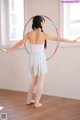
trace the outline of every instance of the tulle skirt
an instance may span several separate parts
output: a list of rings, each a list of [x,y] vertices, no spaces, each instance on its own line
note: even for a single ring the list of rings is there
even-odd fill
[[[47,66],[45,53],[42,51],[38,51],[40,52],[31,52],[29,58],[29,67],[28,65],[30,74],[35,76],[40,75],[45,75],[43,74],[47,73]]]

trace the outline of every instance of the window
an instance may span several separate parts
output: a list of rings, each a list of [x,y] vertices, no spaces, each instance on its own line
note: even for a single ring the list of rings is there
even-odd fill
[[[12,45],[23,38],[24,21],[24,0],[1,0],[1,31],[2,35],[1,33],[2,39],[1,38],[2,43],[2,46],[7,46]]]
[[[73,40],[79,37],[80,37],[80,11],[79,13],[80,9],[80,3],[60,3],[60,32],[61,36],[63,36],[65,38]],[[78,46],[79,45],[80,47],[80,44],[78,43],[73,43],[75,44],[71,43],[72,44],[68,43],[61,43],[61,46]]]
[[[10,29],[9,27],[10,31],[10,41],[14,41],[19,40],[23,38],[23,33],[24,21],[24,17],[23,4],[23,0],[9,0],[9,18],[10,24],[9,22]]]

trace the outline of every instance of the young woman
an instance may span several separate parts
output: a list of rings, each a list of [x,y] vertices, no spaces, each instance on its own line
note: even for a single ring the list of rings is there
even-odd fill
[[[29,59],[29,69],[32,77],[32,81],[29,86],[28,91],[27,99],[26,104],[30,104],[34,103],[35,108],[36,107],[39,107],[43,105],[40,103],[40,99],[42,94],[43,86],[45,75],[47,72],[47,68],[46,57],[44,52],[44,48],[48,47],[47,46],[46,40],[49,39],[47,40],[57,41],[57,37],[54,36],[46,33],[44,32],[43,31],[43,26],[45,22],[45,19],[41,16],[36,16],[33,18],[33,22],[32,27],[33,31],[27,33],[25,37],[10,49],[6,50],[7,49],[1,49],[4,51],[8,53],[16,49],[23,44],[29,40],[31,49]],[[65,38],[60,38],[61,43],[62,42],[66,42],[71,43],[75,42],[75,40],[71,41],[73,40],[63,39]],[[32,100],[32,97],[35,86],[36,86],[36,93],[35,100]]]

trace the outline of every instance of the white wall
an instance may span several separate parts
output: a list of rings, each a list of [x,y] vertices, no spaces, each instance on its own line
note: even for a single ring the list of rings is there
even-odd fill
[[[69,98],[80,99],[80,72],[79,74],[80,68],[80,63],[79,65],[80,57],[80,53],[79,55],[80,48],[78,47],[62,47],[64,48],[59,48],[58,52],[56,54],[52,59],[47,62],[48,64],[48,73],[46,76],[44,86],[43,94],[51,95],[56,96],[68,97]],[[18,49],[12,53],[8,54],[1,52],[0,53],[0,88],[5,89],[15,90],[22,91],[27,91],[28,86],[30,82],[30,79],[27,73],[27,66],[28,56],[25,51],[24,49]],[[36,0],[32,1],[34,0],[25,0],[25,16],[26,14],[25,20],[26,20],[32,16],[37,14],[41,14],[49,16],[53,19],[54,18],[55,18],[55,22],[59,29],[59,0],[46,0],[39,0],[41,1]]]

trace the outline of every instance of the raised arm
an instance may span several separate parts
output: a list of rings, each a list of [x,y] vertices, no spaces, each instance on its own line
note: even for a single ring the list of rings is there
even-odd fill
[[[26,42],[29,38],[29,33],[27,33],[25,37],[13,46],[14,47],[7,49],[9,50],[3,49],[1,49],[5,52],[7,52],[7,53],[12,51],[16,49]]]
[[[49,34],[45,33],[46,39],[52,40],[53,41],[57,41],[58,40],[57,37]],[[72,40],[66,39],[62,37],[59,38],[60,42],[65,42],[72,43],[76,41],[77,40]]]

